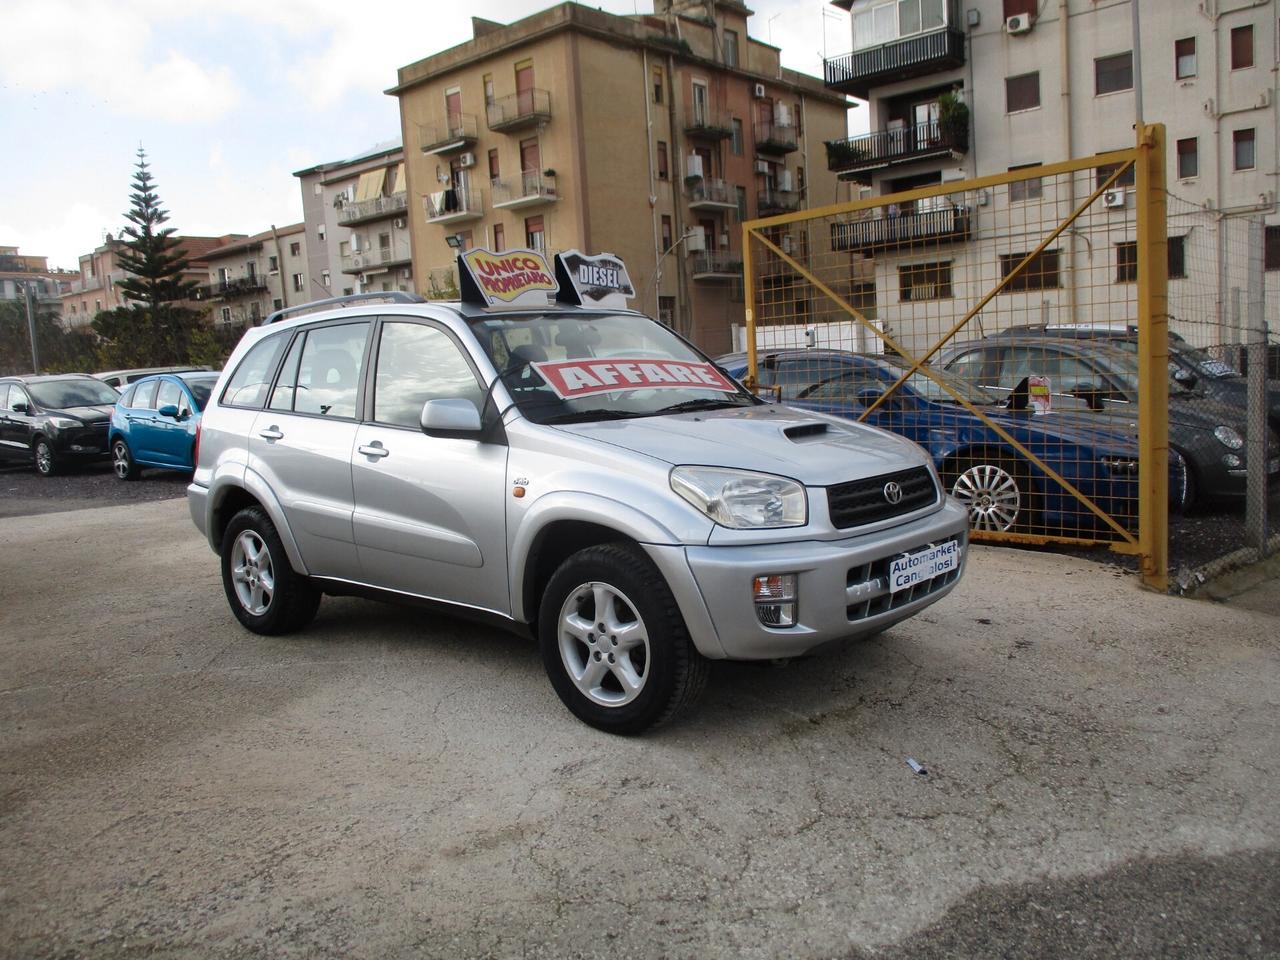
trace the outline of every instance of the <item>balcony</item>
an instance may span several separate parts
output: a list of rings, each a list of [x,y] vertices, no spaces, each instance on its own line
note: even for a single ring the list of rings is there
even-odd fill
[[[713,111],[707,109],[695,110],[693,114],[687,121],[684,129],[687,136],[716,140],[729,139],[733,136],[732,119],[728,113]]]
[[[411,260],[409,244],[405,242],[373,250],[362,251],[342,256],[342,272],[346,274],[369,273],[409,264]]]
[[[496,209],[517,209],[555,201],[557,197],[554,176],[548,177],[538,170],[530,170],[522,173],[519,177],[508,180],[496,179],[491,182],[492,206]]]
[[[936,120],[878,132],[854,138],[825,142],[829,170],[838,174],[840,179],[869,183],[871,171],[920,160],[942,157],[957,158],[967,153],[970,144],[967,113],[961,123],[943,123]]]
[[[799,209],[799,193],[793,190],[767,189],[757,193],[757,209],[759,217],[783,213],[793,212]]]
[[[486,105],[487,121],[489,129],[496,132],[507,132],[519,130],[549,121],[551,117],[550,96],[548,91],[540,89],[531,89],[498,99]]]
[[[471,114],[456,114],[448,116],[438,124],[419,124],[419,130],[423,153],[429,155],[443,155],[466,149],[478,139],[478,125],[476,116]]]
[[[686,181],[686,195],[691,210],[731,210],[736,211],[738,207],[736,187],[719,178],[689,177]]]
[[[797,133],[794,125],[758,120],[753,123],[753,133],[755,148],[758,153],[783,154],[793,152],[798,149]]]
[[[726,280],[741,279],[743,270],[742,261],[739,255],[726,251],[722,252],[705,252],[696,254],[691,258],[690,266],[692,280]]]
[[[266,290],[267,285],[264,277],[254,275],[217,281],[197,288],[195,300],[226,300]]]
[[[836,251],[858,251],[863,252],[891,250],[896,248],[929,246],[969,239],[971,231],[971,210],[967,207],[946,205],[934,209],[918,210],[898,215],[831,223],[832,248]]]
[[[403,215],[407,208],[407,195],[403,191],[389,195],[358,202],[346,202],[338,214],[338,224],[348,226],[396,215]]]
[[[422,197],[427,223],[446,225],[480,218],[485,214],[479,190],[449,189]]]
[[[959,67],[965,63],[964,35],[959,29],[945,28],[829,59],[824,61],[824,78],[826,87],[867,100],[870,90],[877,85],[905,80]]]

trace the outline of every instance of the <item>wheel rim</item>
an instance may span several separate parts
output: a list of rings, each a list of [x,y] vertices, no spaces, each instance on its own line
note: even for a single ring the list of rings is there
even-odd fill
[[[40,473],[45,474],[51,472],[52,464],[52,453],[47,443],[41,441],[36,448],[36,463],[37,469]]]
[[[116,475],[121,479],[127,478],[130,468],[129,458],[127,449],[123,441],[117,441],[113,448],[113,465]]]
[[[602,582],[587,582],[571,591],[561,609],[559,619],[559,650],[564,668],[579,691],[594,703],[609,707],[623,707],[639,696],[647,680],[650,662],[650,643],[646,627],[631,601],[617,588]]]
[[[237,537],[232,550],[231,561],[232,578],[238,600],[244,610],[256,617],[266,613],[270,606],[274,595],[274,575],[270,551],[261,537],[253,530],[246,530]]]
[[[980,463],[971,466],[958,476],[953,486],[952,494],[968,509],[972,528],[979,530],[1004,532],[1010,530],[1016,522],[1021,512],[1021,493],[1015,480],[1004,468],[994,464]]]

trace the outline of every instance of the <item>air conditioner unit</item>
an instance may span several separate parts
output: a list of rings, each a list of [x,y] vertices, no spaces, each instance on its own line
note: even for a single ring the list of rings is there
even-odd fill
[[[693,227],[687,237],[685,243],[687,251],[692,252],[702,252],[706,250],[705,233],[701,227]]]
[[[757,160],[755,163],[755,173],[767,175],[770,169],[769,162],[765,160]]]
[[[1126,207],[1126,190],[1123,188],[1114,188],[1104,191],[1102,198],[1104,207],[1111,209],[1118,209]]]
[[[476,162],[475,154],[471,152],[464,152],[458,156],[458,165],[462,168],[469,168],[475,166]]]
[[[766,89],[764,84],[760,83],[755,83],[753,86],[753,96],[758,99],[762,99],[766,97]]]
[[[704,174],[703,169],[702,156],[693,154],[687,157],[686,174],[689,177],[702,177]]]
[[[395,218],[393,221],[393,227],[398,229],[402,229],[406,228],[407,224],[407,220],[404,218]]]
[[[1013,35],[1017,35],[1026,33],[1030,31],[1033,23],[1032,16],[1026,13],[1008,17],[1005,22],[1005,27],[1006,33]]]

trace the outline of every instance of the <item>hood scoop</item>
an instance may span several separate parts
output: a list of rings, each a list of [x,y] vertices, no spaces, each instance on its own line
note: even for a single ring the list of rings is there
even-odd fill
[[[793,442],[800,442],[819,437],[825,436],[829,431],[829,425],[821,422],[801,424],[785,428],[782,433]]]

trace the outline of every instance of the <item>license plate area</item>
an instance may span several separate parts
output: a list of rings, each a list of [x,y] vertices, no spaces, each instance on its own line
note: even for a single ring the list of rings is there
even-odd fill
[[[919,583],[930,580],[935,576],[957,569],[960,559],[960,546],[957,540],[949,540],[942,543],[896,557],[892,560],[889,570],[889,587],[892,594],[912,587]]]

